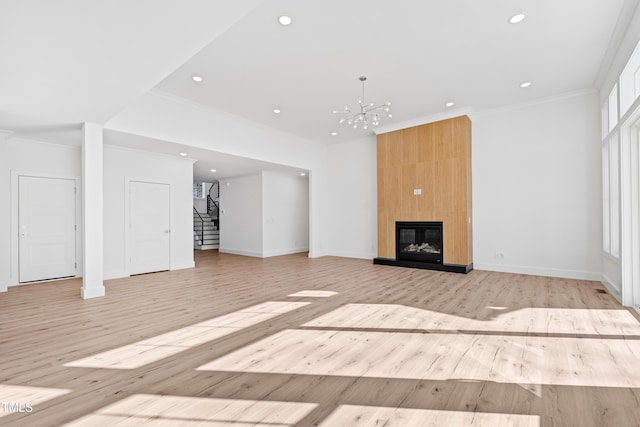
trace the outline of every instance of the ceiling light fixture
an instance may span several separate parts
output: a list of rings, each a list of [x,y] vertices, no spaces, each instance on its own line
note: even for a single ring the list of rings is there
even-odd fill
[[[197,75],[193,75],[192,78],[193,81],[198,82],[198,83],[203,81],[203,78],[201,76]]]
[[[516,24],[522,22],[525,18],[525,14],[520,13],[520,14],[513,15],[509,20],[510,23],[512,24]]]
[[[282,113],[281,112],[281,109],[279,108],[274,108],[273,111],[273,113],[278,114]]]
[[[211,172],[214,173],[216,172],[216,169],[211,169]]]
[[[367,78],[366,76],[360,76],[359,79],[362,83],[362,98],[357,101],[359,108],[358,112],[352,113],[349,107],[345,106],[343,110],[333,110],[333,114],[339,114],[344,116],[340,120],[340,124],[346,123],[356,129],[361,125],[363,129],[367,130],[369,126],[375,126],[379,125],[381,118],[386,117],[391,118],[393,114],[389,114],[391,102],[387,102],[377,106],[372,103],[367,104],[365,101],[364,92],[364,85]]]
[[[333,131],[335,132],[331,132],[331,136],[337,136],[337,132]]]
[[[532,83],[527,81],[528,82],[524,82],[520,84],[521,89],[522,88],[526,88],[530,86],[531,86]]]
[[[286,26],[290,25],[292,23],[292,19],[289,16],[283,15],[278,18],[278,21],[281,25]]]
[[[183,157],[186,157],[188,154],[185,152],[180,152],[179,155]]]
[[[451,107],[455,105],[455,103],[451,101],[449,102],[448,102],[444,105],[447,107]]]
[[[300,176],[304,176],[302,177],[306,176],[306,173],[302,172],[304,173],[300,173]]]

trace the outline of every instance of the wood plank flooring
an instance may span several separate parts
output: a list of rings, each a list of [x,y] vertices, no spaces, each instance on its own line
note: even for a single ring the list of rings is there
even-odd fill
[[[310,260],[303,254],[263,259],[250,258],[209,251],[196,251],[196,269],[150,274],[105,282],[107,297],[82,301],[79,279],[15,287],[0,295],[0,425],[33,426],[139,426],[227,426],[231,425],[288,426],[640,426],[640,321],[636,315],[618,304],[599,283],[592,282],[478,271],[465,275],[373,265],[370,261],[329,257]]]

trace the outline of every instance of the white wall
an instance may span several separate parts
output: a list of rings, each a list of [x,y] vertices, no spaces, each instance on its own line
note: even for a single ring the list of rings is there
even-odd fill
[[[17,182],[12,182],[16,172],[46,176],[73,178],[77,178],[80,185],[81,171],[81,154],[80,147],[45,143],[15,138],[8,136],[5,140],[0,139],[0,200],[4,200],[0,205],[0,290],[6,285],[12,286],[18,283],[18,249],[17,226]],[[78,234],[76,256],[79,264],[77,272],[80,277],[82,270],[82,246]],[[78,230],[82,230],[82,219],[78,210],[77,217]],[[79,208],[81,201],[81,192],[79,187],[77,201]]]
[[[630,161],[622,155],[620,159],[620,175],[622,184],[620,201],[621,223],[620,231],[621,253],[621,258],[615,258],[602,251],[602,281],[613,294],[624,304],[630,306],[638,303],[633,300],[635,292],[633,274],[628,270],[623,272],[623,264],[630,268],[633,263],[632,257],[635,256],[628,240],[632,232],[625,228],[628,223],[624,218],[630,218],[632,214],[628,209],[625,213],[625,199],[629,200],[633,197],[630,193],[632,187],[624,184],[631,180],[629,167],[624,166]],[[604,76],[600,85],[599,97],[601,106],[607,102],[608,96],[640,40],[640,8],[636,4],[634,14],[625,16],[629,21],[629,25],[625,34],[620,36],[620,40],[614,55],[607,62],[603,63],[601,72]],[[633,107],[621,119],[618,124],[618,129],[622,129],[620,145],[623,151],[633,143],[625,129],[632,123]]]
[[[118,147],[105,145],[104,152],[104,261],[105,279],[128,276],[126,253],[126,229],[128,186],[130,180],[134,180],[169,184],[171,188],[171,270],[194,267],[193,248],[192,166],[194,161],[188,159],[145,152]]]
[[[220,252],[257,257],[265,257],[276,256],[307,251],[309,244],[309,184],[306,178],[273,172],[263,172],[259,174],[225,179],[220,180],[220,204],[221,208],[220,225]]]
[[[263,257],[263,229],[262,178],[262,174],[253,175],[220,180],[220,243],[219,252],[258,257]]]
[[[473,119],[473,178],[474,264],[477,269],[599,280],[601,268],[601,183],[598,98],[596,93],[582,93],[532,105],[478,114]]]
[[[230,154],[299,168],[311,171],[309,180],[310,184],[310,258],[328,254],[328,232],[327,211],[330,201],[329,186],[329,171],[327,167],[327,146],[266,127],[236,116],[156,92],[152,92],[144,96],[106,124],[106,128]]]
[[[373,135],[362,139],[331,145],[329,149],[330,189],[331,197],[329,203],[329,251],[330,255],[368,259],[372,259],[377,256],[377,172],[376,137]]]
[[[476,114],[472,117],[474,256],[474,267],[479,269],[598,280],[600,272],[601,224],[601,190],[597,95],[583,93],[526,106]],[[366,258],[375,257],[377,252],[376,142],[373,137],[329,146],[329,158],[331,198],[329,252],[333,255]],[[503,258],[496,257],[496,253],[504,254]]]
[[[308,178],[299,176],[270,172],[262,172],[263,234],[263,256],[268,257],[309,251],[309,185]]]

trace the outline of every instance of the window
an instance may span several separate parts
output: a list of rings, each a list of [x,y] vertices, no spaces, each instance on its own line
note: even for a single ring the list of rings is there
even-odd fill
[[[609,95],[608,100],[608,129],[610,133],[618,123],[618,85],[616,84],[613,88]]]
[[[199,184],[193,184],[193,197],[196,198],[202,198],[204,197],[204,193],[203,189],[204,185],[203,183]]]
[[[620,76],[620,116],[624,115],[629,109],[640,95],[640,42],[636,47]]]
[[[610,199],[610,225],[611,229],[610,234],[610,254],[615,257],[619,257],[620,253],[620,186],[619,173],[620,147],[618,135],[616,133],[610,141],[609,163],[610,181],[609,179],[610,191],[609,197]]]
[[[610,205],[611,207],[610,198],[610,193],[609,150],[609,141],[605,141],[602,147],[602,181],[603,189],[602,187],[603,201],[603,249],[606,253],[610,253],[610,240],[611,242],[610,233]]]
[[[609,119],[608,106],[608,102],[605,102],[602,107],[601,110],[601,121],[602,139],[606,138],[609,133]]]
[[[603,217],[603,250],[607,253],[615,257],[619,257],[620,251],[620,201],[619,168],[619,138],[617,133],[604,142],[602,149]]]

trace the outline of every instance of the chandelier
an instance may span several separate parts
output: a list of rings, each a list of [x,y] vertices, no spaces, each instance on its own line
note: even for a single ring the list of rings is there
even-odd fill
[[[377,106],[372,103],[366,104],[364,96],[364,87],[367,76],[360,76],[359,79],[362,83],[362,98],[357,100],[359,107],[359,111],[353,112],[351,110],[348,106],[345,106],[343,110],[334,110],[332,114],[341,115],[342,116],[339,122],[341,124],[345,123],[356,129],[360,126],[366,130],[371,126],[373,127],[378,126],[382,117],[386,117],[391,118],[393,114],[389,114],[391,102],[387,102]]]

